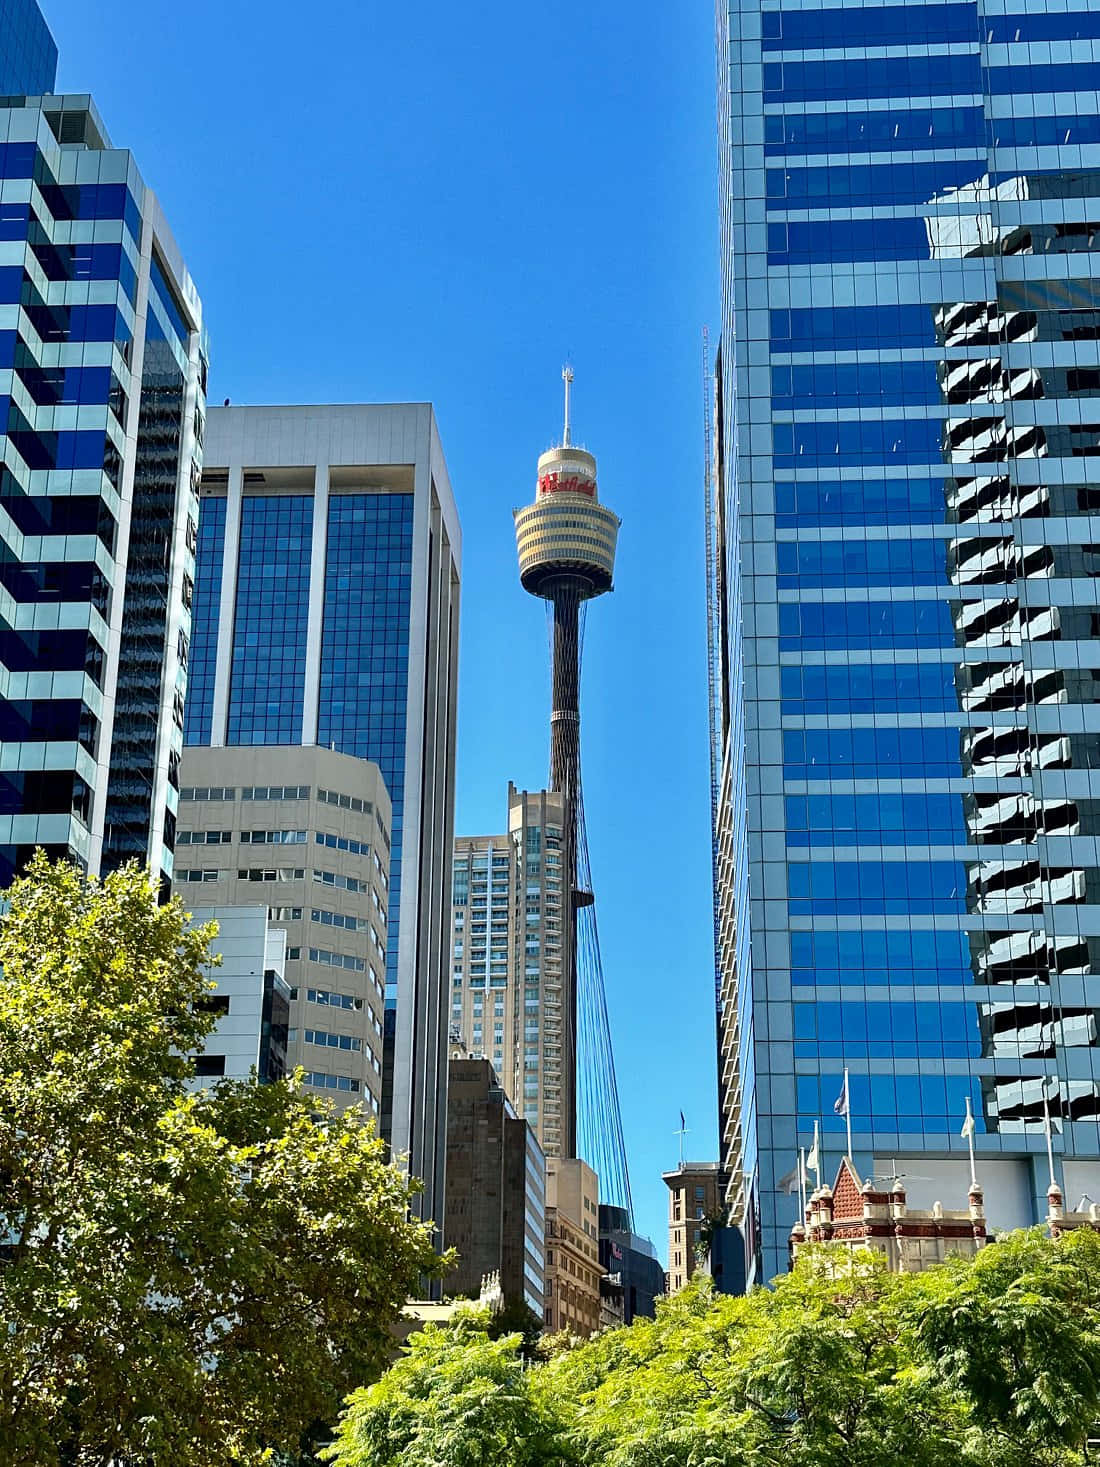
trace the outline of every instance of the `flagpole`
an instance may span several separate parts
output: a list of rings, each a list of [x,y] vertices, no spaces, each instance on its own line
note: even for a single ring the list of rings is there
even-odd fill
[[[851,1110],[848,1069],[844,1069],[844,1077],[845,1113],[847,1137],[847,1160],[854,1166],[852,1154],[852,1135]]]
[[[1051,1188],[1057,1188],[1054,1167],[1052,1129],[1047,1094],[1047,1077],[1044,1076],[1042,1086],[1044,1121],[1050,1183]]]
[[[681,1127],[677,1134],[679,1138],[679,1167],[682,1172],[684,1165],[684,1139],[687,1133],[686,1120],[684,1113],[680,1111]]]
[[[970,1096],[968,1094],[965,1098],[966,1110],[966,1131],[968,1142],[970,1167],[971,1183],[972,1188],[977,1186],[975,1159],[974,1128],[974,1121],[971,1106]]]
[[[819,1121],[815,1119],[814,1126],[814,1139],[807,1163],[815,1171],[815,1190],[821,1187],[821,1162]]]
[[[807,1209],[806,1188],[806,1152],[804,1146],[799,1152],[799,1174],[800,1222],[805,1222]]]

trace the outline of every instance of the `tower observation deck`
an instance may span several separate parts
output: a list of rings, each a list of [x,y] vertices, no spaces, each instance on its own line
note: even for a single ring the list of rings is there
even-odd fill
[[[578,913],[592,906],[581,798],[579,697],[581,633],[585,603],[611,590],[620,519],[598,499],[596,458],[571,444],[570,391],[574,373],[568,367],[562,372],[565,385],[565,419],[561,445],[550,449],[539,457],[535,502],[514,512],[521,585],[530,593],[547,601],[552,609],[552,701],[550,731],[550,788],[563,796],[562,871],[563,891],[569,895],[562,936],[563,1009],[561,1123],[562,1155],[577,1156],[578,1106],[578,949],[594,952],[596,968],[585,986],[597,1010],[603,1005],[602,981],[593,921],[592,941],[578,944]],[[590,1094],[599,1096],[601,1109],[610,1102],[614,1078],[608,1034],[602,1082],[588,1076]],[[623,1187],[628,1194],[616,1095],[613,1120],[623,1175]],[[602,1172],[594,1155],[587,1158]]]

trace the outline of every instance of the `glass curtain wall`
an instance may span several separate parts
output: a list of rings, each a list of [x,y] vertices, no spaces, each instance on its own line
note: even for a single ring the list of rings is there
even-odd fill
[[[726,732],[718,905],[737,920],[720,941],[723,1167],[757,1280],[783,1269],[798,1200],[777,1189],[820,1123],[829,1184],[845,1146],[845,1120],[833,1110],[848,1068],[856,1164],[864,1178],[884,1159],[966,1157],[959,1131],[970,1099],[982,1157],[1014,1159],[1035,1217],[1045,1215],[1044,1095],[1064,1158],[1100,1159],[1100,846],[1100,595],[1100,114],[1100,5],[1049,8],[1036,0],[842,7],[719,1],[724,315],[720,368],[719,507]]]

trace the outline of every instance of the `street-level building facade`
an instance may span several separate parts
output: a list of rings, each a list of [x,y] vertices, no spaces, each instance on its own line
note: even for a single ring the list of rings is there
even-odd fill
[[[182,762],[175,885],[183,901],[232,907],[256,904],[271,925],[285,934],[285,974],[292,994],[286,1050],[290,1069],[303,1069],[307,1087],[332,1099],[340,1110],[356,1104],[377,1116],[381,1110],[391,811],[389,798],[377,764],[320,746],[188,747]]]
[[[655,1316],[657,1299],[667,1294],[668,1278],[651,1240],[634,1232],[630,1212],[618,1205],[601,1202],[599,1206],[599,1241],[598,1254],[602,1273],[616,1282],[622,1293],[623,1322],[628,1325],[638,1318],[651,1318]]]
[[[36,845],[98,874],[132,858],[148,864],[164,890],[170,887],[190,637],[206,370],[200,301],[155,197],[143,182],[130,152],[114,147],[89,96],[7,96],[0,107],[0,156],[6,221],[0,246],[0,367],[5,383],[0,432],[0,533],[5,543],[0,585],[0,698],[5,730],[0,746],[0,886],[7,883]],[[25,58],[34,75],[52,75],[54,52],[32,37]],[[3,25],[33,8],[5,6]],[[17,64],[17,52],[1,49],[4,67]]]
[[[896,1160],[916,1208],[965,1187],[964,1107],[970,1101],[991,1228],[1037,1222],[1045,1209],[1044,1107],[1049,1108],[1071,1191],[1100,1190],[1100,708],[1100,621],[1096,591],[1100,464],[1100,93],[1100,5],[1020,0],[844,4],[718,3],[723,302],[715,450],[711,631],[716,667],[716,846],[722,1166],[732,1217],[745,1234],[750,1284],[780,1272],[797,1201],[779,1187],[820,1122],[827,1170],[846,1148],[840,1098],[847,1092],[856,1168],[876,1184]]]
[[[565,1331],[586,1339],[602,1326],[601,1279],[603,1274],[599,1254],[599,1196],[597,1175],[586,1163],[578,1159],[547,1158],[546,1264],[544,1317],[546,1333]]]
[[[447,994],[457,678],[460,531],[434,414],[430,404],[217,408],[209,416],[200,499],[195,629],[185,741],[203,746],[317,745],[378,764],[392,808],[381,1117],[382,1131],[426,1184],[420,1203],[425,1216],[442,1216],[446,1133]]]

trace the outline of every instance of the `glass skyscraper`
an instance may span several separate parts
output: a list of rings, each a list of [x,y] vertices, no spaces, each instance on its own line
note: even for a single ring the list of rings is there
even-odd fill
[[[45,20],[35,0],[0,0],[0,97],[38,96],[53,92],[56,84],[57,49]]]
[[[862,1176],[909,1174],[910,1197],[963,1207],[969,1174],[961,1131],[968,1098],[977,1120],[978,1171],[993,1226],[1014,1226],[1046,1215],[1045,1108],[1053,1120],[1056,1175],[1070,1197],[1100,1194],[1100,332],[1100,5],[1014,0],[841,6],[718,0],[723,297],[715,464],[712,638],[716,669],[716,895],[722,1163],[732,1216],[746,1236],[750,1281],[780,1272],[798,1199],[778,1189],[820,1121],[827,1183],[845,1147],[845,1120],[833,1110],[848,1069],[855,1163]]]
[[[8,96],[0,100],[0,368],[4,383],[0,397],[0,532],[4,541],[0,586],[0,887],[36,846],[73,858],[95,873],[133,856],[170,881],[189,642],[205,369],[199,301],[162,213],[127,151],[114,149],[88,96]],[[52,84],[54,54],[30,25],[29,80]],[[0,43],[13,18],[32,16],[32,8],[9,4],[0,13]],[[2,61],[14,65],[19,46]]]
[[[432,409],[426,404],[212,409],[205,441],[186,743],[213,747],[319,745],[378,764],[391,801],[381,1129],[425,1181],[424,1215],[442,1219],[446,1142],[446,1084],[460,544],[460,531]],[[293,985],[331,985],[305,952],[287,971]]]

